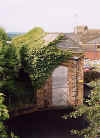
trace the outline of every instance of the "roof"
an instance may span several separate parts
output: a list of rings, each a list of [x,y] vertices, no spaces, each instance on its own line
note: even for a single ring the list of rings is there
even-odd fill
[[[56,44],[56,47],[60,48],[64,50],[72,50],[74,52],[82,52],[82,48],[81,50],[80,46],[78,42],[73,40],[72,38],[68,37],[66,33],[48,33],[44,38],[43,40],[45,41],[45,44],[47,44],[54,41],[62,34],[64,35],[63,39],[60,40],[59,43]]]
[[[89,31],[85,34],[81,34],[80,37],[80,41],[84,43],[88,43],[89,42],[94,43],[94,40],[98,38],[100,39],[100,32],[92,32],[90,31],[89,33]]]
[[[86,43],[91,44],[96,44],[94,43],[99,44],[100,44],[100,36],[92,40],[90,40]]]
[[[47,43],[55,41],[60,34],[63,34],[64,35],[64,39],[62,39],[58,44],[57,42],[56,46],[64,50],[73,50],[71,51],[76,52],[91,51],[95,51],[96,49],[95,44],[100,44],[100,30],[98,29],[88,29],[88,31],[87,32],[77,33],[72,32],[74,33],[47,33],[47,34],[44,38],[45,44],[49,44]]]
[[[44,43],[47,44],[51,42],[56,40],[57,38],[61,33],[47,33],[47,35],[42,39],[46,42]]]
[[[93,32],[89,31],[91,32],[88,31],[87,33],[82,33],[84,34],[80,33],[82,34],[69,33],[71,34],[67,33],[66,35],[73,40],[79,43],[79,42],[86,43],[86,44],[89,43],[99,42],[100,44],[100,32]]]
[[[60,42],[56,44],[56,46],[64,50],[71,50],[75,52],[82,52],[82,48],[81,50],[79,43],[75,41],[68,37],[66,36],[68,35],[64,34],[64,39],[60,41]]]
[[[89,29],[88,26],[80,25],[79,25],[74,28],[74,32],[72,33],[67,33],[68,37],[75,41],[80,42],[84,44],[90,43],[88,44],[94,44],[94,41],[96,43],[100,43],[100,29]]]

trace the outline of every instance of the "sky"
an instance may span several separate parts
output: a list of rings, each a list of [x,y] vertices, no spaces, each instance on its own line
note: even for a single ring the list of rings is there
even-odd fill
[[[95,28],[100,29],[100,0],[0,0],[0,26],[4,28],[7,32],[26,32],[35,27],[41,27],[47,32],[72,32],[75,25],[88,25],[89,28]]]

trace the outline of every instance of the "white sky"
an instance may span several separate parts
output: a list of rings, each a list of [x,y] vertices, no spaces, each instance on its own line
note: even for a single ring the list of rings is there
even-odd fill
[[[81,24],[88,25],[90,29],[91,28],[99,28],[100,30],[100,0],[0,0],[0,26],[4,27],[6,31],[10,31],[25,32],[33,28],[34,27],[38,26],[42,27],[45,31],[54,32],[70,32],[73,30],[73,26],[76,24]]]

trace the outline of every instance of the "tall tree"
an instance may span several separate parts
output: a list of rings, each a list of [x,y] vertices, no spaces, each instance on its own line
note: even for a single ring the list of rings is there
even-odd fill
[[[7,40],[8,38],[8,36],[4,29],[1,27],[0,28],[0,40]]]

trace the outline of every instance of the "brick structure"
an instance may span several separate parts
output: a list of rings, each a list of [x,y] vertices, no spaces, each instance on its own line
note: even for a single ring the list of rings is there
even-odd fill
[[[91,60],[100,60],[100,51],[89,51],[85,52],[84,56],[85,54],[85,58],[87,58]]]
[[[87,58],[91,60],[100,60],[100,29],[92,29],[88,28],[88,26],[83,25],[79,25],[74,28],[74,32],[72,33],[66,33],[66,37],[71,38],[71,39],[79,44],[81,49],[84,53],[85,58]]]
[[[60,66],[57,68],[62,67],[62,70],[64,66],[68,71],[66,78],[68,78],[67,79],[66,83],[68,84],[64,84],[68,87],[61,88],[61,92],[58,92],[59,88],[54,91],[53,90],[53,72],[52,74],[48,79],[43,87],[37,91],[37,97],[36,95],[37,101],[37,106],[40,108],[50,107],[61,106],[76,105],[82,104],[83,102],[83,64],[84,60],[83,56],[74,56],[73,58],[68,60],[60,65]],[[60,80],[56,80],[56,85],[59,84],[59,87],[61,82],[57,82]],[[63,70],[60,78],[63,75]],[[65,104],[63,101],[63,100],[65,100]],[[53,96],[55,96],[54,100],[53,97]],[[62,86],[64,86],[63,83]],[[61,105],[59,104],[60,102],[61,104]],[[55,74],[58,75],[60,74]],[[62,95],[64,94],[65,96]],[[58,102],[57,100],[58,98]],[[64,105],[62,104],[64,103]],[[55,100],[57,101],[54,101]]]
[[[71,50],[73,54],[72,58],[68,59],[68,60],[57,67],[52,73],[52,74],[45,83],[45,84],[42,88],[38,89],[35,96],[36,100],[36,104],[32,105],[28,105],[21,109],[16,110],[12,111],[11,116],[16,116],[31,113],[40,110],[45,110],[43,109],[47,108],[51,109],[53,107],[57,108],[58,107],[66,107],[70,105],[79,105],[83,103],[83,77],[83,72],[84,58],[83,53],[81,49],[79,44],[71,38],[67,37],[67,34],[62,34],[64,35],[63,39],[58,42],[55,46],[63,50]],[[50,42],[55,41],[58,36],[63,33],[49,33],[44,37],[45,45],[46,45]]]

